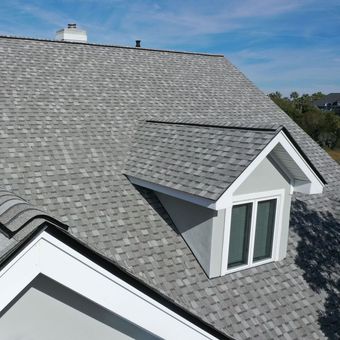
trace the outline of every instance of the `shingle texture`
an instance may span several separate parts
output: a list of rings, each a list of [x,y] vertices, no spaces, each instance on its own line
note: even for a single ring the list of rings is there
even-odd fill
[[[339,219],[340,168],[334,161],[261,92],[224,58],[220,57],[55,42],[0,38],[0,176],[5,187],[36,206],[42,206],[52,216],[68,224],[72,234],[158,291],[218,329],[239,339],[306,339],[339,338]],[[191,120],[198,119],[212,121],[227,120],[285,126],[327,181],[326,194],[310,198],[300,196],[293,202],[288,254],[285,260],[214,279],[208,279],[183,240],[171,227],[171,221],[155,196],[151,192],[134,187],[124,175],[125,161],[138,125],[145,119]],[[8,244],[1,235],[0,244]]]
[[[257,129],[236,128],[225,126],[190,125],[178,123],[168,123],[149,121],[140,124],[137,128],[127,159],[125,170],[126,174],[137,178],[216,201],[236,178],[241,174],[279,131],[270,129],[265,130]]]

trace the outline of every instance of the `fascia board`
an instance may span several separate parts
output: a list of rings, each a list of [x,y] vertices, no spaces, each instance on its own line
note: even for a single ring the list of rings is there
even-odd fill
[[[137,178],[133,176],[127,176],[131,183],[143,187],[150,189],[154,191],[162,193],[170,196],[190,202],[197,205],[216,210],[215,207],[215,201],[201,197],[193,195],[174,189],[154,183]]]

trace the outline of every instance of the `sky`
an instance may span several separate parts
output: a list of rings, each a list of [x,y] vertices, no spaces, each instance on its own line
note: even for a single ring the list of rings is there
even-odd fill
[[[55,31],[73,22],[88,32],[88,42],[130,46],[134,46],[135,39],[141,39],[143,47],[214,53],[223,54],[265,93],[279,91],[287,96],[294,90],[301,94],[321,91],[325,93],[340,92],[340,0],[168,0],[42,0],[0,0],[0,34],[40,38],[54,39]]]

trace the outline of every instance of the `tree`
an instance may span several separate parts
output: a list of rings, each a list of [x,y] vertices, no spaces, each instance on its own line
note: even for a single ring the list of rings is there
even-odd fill
[[[276,93],[270,93],[269,96],[273,99],[280,99],[282,98],[282,94],[278,91],[274,92]]]
[[[290,94],[290,99],[295,100],[299,97],[299,96],[298,92],[294,91]]]
[[[317,100],[321,99],[326,96],[326,95],[319,91],[320,92],[313,93],[311,96],[311,98],[313,102]]]
[[[333,112],[322,112],[312,103],[326,95],[320,92],[313,93],[312,95],[306,94],[299,95],[296,91],[291,92],[289,98],[285,97],[283,98],[280,92],[269,93],[269,97],[317,142],[324,147],[334,148],[340,141],[340,118]]]

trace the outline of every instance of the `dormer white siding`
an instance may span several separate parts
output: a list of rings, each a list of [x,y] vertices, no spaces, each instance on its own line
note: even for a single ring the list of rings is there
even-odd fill
[[[177,230],[182,236],[206,273],[210,277],[219,276],[222,264],[221,252],[222,248],[225,218],[225,210],[221,210],[217,211],[207,208],[161,193],[157,193],[158,198],[167,211],[175,225]]]

